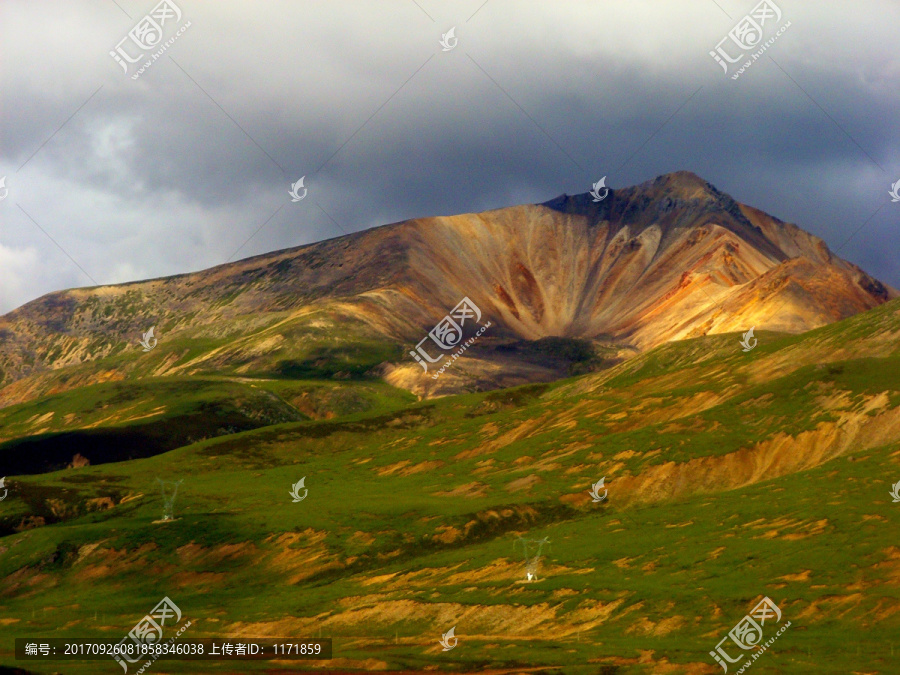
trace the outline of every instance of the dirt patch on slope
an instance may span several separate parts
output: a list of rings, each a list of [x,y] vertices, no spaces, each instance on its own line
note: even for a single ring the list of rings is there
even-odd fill
[[[671,499],[682,495],[733,489],[818,466],[851,450],[858,452],[883,445],[900,439],[900,408],[895,408],[874,417],[858,412],[841,414],[838,422],[821,423],[815,430],[803,432],[796,436],[780,433],[751,447],[720,456],[696,458],[684,463],[671,462],[649,467],[638,475],[617,477],[617,494],[620,501],[627,503],[645,503]]]

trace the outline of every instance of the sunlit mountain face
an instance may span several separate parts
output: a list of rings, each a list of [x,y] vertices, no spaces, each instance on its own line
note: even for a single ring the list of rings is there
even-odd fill
[[[51,293],[0,318],[0,404],[16,403],[56,390],[135,375],[169,376],[215,372],[291,375],[314,373],[346,378],[365,374],[425,396],[551,380],[585,368],[594,370],[671,340],[750,329],[801,332],[871,309],[898,293],[830,252],[824,242],[796,227],[735,201],[692,173],[677,172],[630,188],[601,191],[602,201],[588,193],[481,213],[410,220],[306,246],[270,253],[196,273],[126,284]],[[492,327],[466,355],[460,367],[436,380],[407,354],[463,298],[470,298]],[[119,358],[135,349],[152,326],[160,345],[143,360]]]

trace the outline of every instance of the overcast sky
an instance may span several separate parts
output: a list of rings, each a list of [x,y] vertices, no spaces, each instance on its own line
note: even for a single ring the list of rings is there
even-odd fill
[[[690,169],[732,196],[824,238],[832,249],[887,283],[900,288],[900,206],[887,194],[900,176],[900,4],[892,0],[848,2],[775,0],[782,16],[757,10],[763,42],[739,30],[737,36],[753,47],[744,51],[728,34],[756,8],[756,0],[553,0],[392,0],[174,1],[181,13],[154,0],[2,0],[0,15],[0,178],[0,313],[53,290],[128,281],[203,269],[223,262],[414,217],[474,212],[587,191],[604,174],[609,188],[629,186],[671,171]],[[726,74],[710,53],[718,46],[732,59],[745,54]],[[774,37],[762,56],[735,80],[736,68]],[[307,197],[292,203],[288,190],[303,175]],[[138,67],[169,41],[169,47],[135,80]],[[126,73],[110,52],[139,59]],[[156,16],[163,40],[158,38],[147,15]],[[143,49],[128,34],[133,33],[152,48]]]

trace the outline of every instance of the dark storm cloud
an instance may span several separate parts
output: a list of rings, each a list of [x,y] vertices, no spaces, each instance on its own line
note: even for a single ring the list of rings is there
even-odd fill
[[[738,199],[821,236],[835,249],[877,212],[839,253],[892,285],[900,286],[896,249],[899,204],[891,204],[887,192],[900,175],[896,118],[900,77],[900,49],[892,36],[900,11],[886,2],[858,2],[851,8],[777,2],[791,28],[738,81],[729,79],[708,54],[755,2],[696,0],[677,2],[450,2],[399,0],[376,2],[177,2],[191,27],[135,82],[107,54],[156,2],[56,2],[12,1],[0,5],[2,114],[0,168],[11,194],[0,206],[0,312],[57,288],[91,284],[56,244],[101,284],[199,269],[223,262],[238,250],[242,257],[413,217],[478,211],[585,191],[604,174],[612,188],[634,184],[670,171],[689,168]],[[310,198],[291,204],[287,189],[303,174]],[[454,25],[459,46],[443,53],[437,40]]]

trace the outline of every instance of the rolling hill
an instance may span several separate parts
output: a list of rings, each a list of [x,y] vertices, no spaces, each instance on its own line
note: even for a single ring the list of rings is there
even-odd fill
[[[900,473],[900,299],[858,315],[799,335],[761,331],[757,348],[744,353],[737,334],[709,335],[660,345],[608,369],[548,384],[414,401],[395,398],[376,410],[351,410],[326,418],[290,421],[196,442],[157,456],[7,480],[10,495],[0,506],[0,623],[17,635],[72,635],[117,638],[165,594],[192,619],[191,635],[333,637],[335,660],[310,664],[336,673],[364,670],[595,674],[723,672],[708,653],[765,596],[775,601],[791,626],[752,666],[754,673],[893,673],[900,625],[900,556],[895,537],[900,515],[888,492]],[[163,508],[155,478],[184,479],[172,522],[158,522]],[[233,664],[167,661],[154,665],[158,672],[236,672]],[[546,539],[536,581],[526,580],[522,544]],[[609,498],[593,504],[587,490],[604,476]],[[437,640],[454,625],[459,647],[443,653]],[[293,504],[289,487],[304,476],[308,498]],[[97,664],[71,662],[64,673],[96,673]],[[243,662],[240,672],[274,672],[272,664]],[[7,646],[0,663],[14,664]]]

